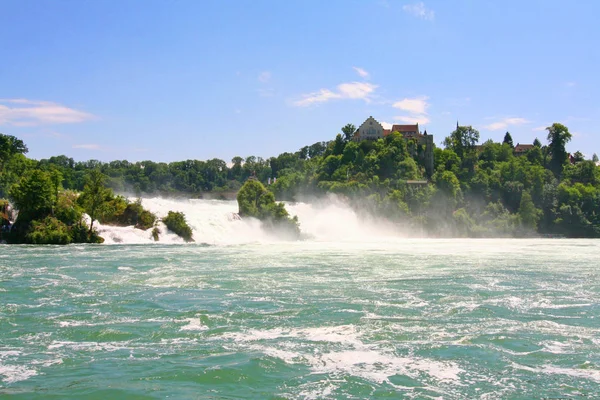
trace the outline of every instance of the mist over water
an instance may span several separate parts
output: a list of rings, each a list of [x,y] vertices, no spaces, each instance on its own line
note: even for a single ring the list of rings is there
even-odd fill
[[[592,398],[600,397],[600,303],[599,242],[594,240],[518,239],[411,239],[375,221],[364,221],[347,207],[334,201],[319,205],[300,203],[287,206],[311,239],[287,242],[262,231],[257,220],[234,220],[235,201],[173,200],[144,198],[143,205],[162,217],[170,210],[185,212],[197,243],[185,244],[164,229],[159,243],[151,242],[150,233],[129,228],[100,227],[109,245],[3,246],[0,257],[0,394],[20,398],[224,398],[345,399],[349,398],[522,399],[547,397]]]
[[[213,245],[229,245],[247,243],[266,243],[282,241],[286,239],[262,230],[260,221],[252,218],[237,219],[234,215],[238,212],[237,201],[209,200],[190,200],[155,198],[143,198],[142,205],[160,218],[166,216],[169,211],[179,211],[184,213],[189,224],[193,231],[193,236],[196,242]],[[290,203],[285,205],[290,214],[298,216],[301,230],[308,241],[363,241],[390,240],[404,236],[399,229],[380,221],[360,217],[346,204],[334,197],[313,203]],[[151,230],[143,231],[129,227],[117,227],[98,224],[98,231],[107,244],[121,243],[128,244],[152,243]],[[163,223],[158,223],[161,230],[160,243],[183,243],[182,239],[167,230]]]

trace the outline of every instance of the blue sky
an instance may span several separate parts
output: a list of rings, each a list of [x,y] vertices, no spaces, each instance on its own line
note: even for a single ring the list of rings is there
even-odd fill
[[[404,1],[382,0],[225,1],[165,0],[75,1],[3,0],[0,4],[0,132],[20,137],[29,145],[29,156],[39,159],[62,153],[77,160],[97,159],[107,161],[115,159],[169,161],[255,155],[268,157],[333,137],[348,122],[358,125],[370,115],[387,124],[417,121],[441,143],[458,122],[478,128],[483,139],[501,140],[507,129],[516,142],[531,143],[536,136],[545,143],[545,127],[556,121],[566,124],[574,137],[567,149],[600,154],[600,140],[596,134],[600,125],[600,50],[599,1],[509,0]]]

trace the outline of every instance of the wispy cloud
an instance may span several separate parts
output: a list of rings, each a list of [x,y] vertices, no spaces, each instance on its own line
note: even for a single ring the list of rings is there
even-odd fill
[[[77,149],[96,150],[100,150],[101,148],[101,146],[97,144],[76,144],[72,146],[72,148]]]
[[[394,117],[395,120],[411,124],[421,123],[425,124],[431,121],[427,115],[427,109],[429,105],[427,96],[419,96],[421,97],[409,98],[404,98],[403,100],[393,103],[392,107],[409,113],[409,115],[398,116]]]
[[[429,105],[427,101],[428,99],[427,95],[414,98],[406,98],[400,101],[396,102],[392,105],[395,108],[412,113],[419,114],[426,114],[426,110]]]
[[[433,10],[427,8],[423,2],[416,2],[418,3],[404,5],[403,8],[404,11],[416,17],[421,18],[427,20],[434,20],[435,14]]]
[[[258,77],[258,80],[263,83],[267,83],[270,81],[271,77],[271,72],[267,71],[263,71]]]
[[[533,130],[531,131],[545,131],[547,127],[547,125],[542,125],[544,126],[539,126],[531,129]]]
[[[292,103],[296,106],[309,106],[314,104],[321,103],[336,99],[361,99],[367,102],[371,102],[371,96],[378,86],[370,83],[362,82],[351,82],[349,83],[343,83],[337,86],[336,91],[333,91],[329,89],[321,89],[318,91],[301,96],[303,98]]]
[[[395,120],[409,124],[426,124],[430,122],[430,120],[427,115],[415,115],[413,116],[395,116],[394,118]]]
[[[363,78],[369,78],[370,74],[365,70],[363,68],[357,67],[353,67],[357,74]]]
[[[568,88],[572,88],[576,86],[577,84],[577,83],[573,81],[568,81],[570,82],[566,82],[565,85]]]
[[[524,118],[505,118],[503,119],[484,126],[484,129],[495,131],[496,130],[501,130],[506,129],[510,126],[523,125],[531,122]]]
[[[37,101],[25,99],[0,99],[0,125],[23,126],[33,126],[55,124],[80,123],[97,118],[94,115],[56,103],[47,101]]]

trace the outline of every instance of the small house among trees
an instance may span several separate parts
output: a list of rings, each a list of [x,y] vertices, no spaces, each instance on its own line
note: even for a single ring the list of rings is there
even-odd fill
[[[533,149],[535,145],[531,144],[521,144],[517,143],[517,144],[514,148],[514,154],[518,156],[520,156],[526,154],[528,151]]]
[[[426,130],[421,134],[418,123],[416,124],[404,125],[394,124],[391,129],[386,129],[375,119],[371,115],[359,127],[354,134],[352,139],[355,141],[370,140],[377,140],[386,137],[394,132],[400,133],[405,140],[415,140],[417,145],[425,147],[422,155],[426,171],[429,177],[433,174],[434,166],[434,148],[433,135],[429,135]]]

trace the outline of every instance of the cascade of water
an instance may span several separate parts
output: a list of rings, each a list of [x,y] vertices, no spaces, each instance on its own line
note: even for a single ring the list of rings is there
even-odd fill
[[[185,199],[143,198],[142,205],[162,219],[170,211],[184,212],[187,221],[193,231],[195,242],[221,245],[277,241],[281,239],[261,229],[261,222],[251,218],[237,219],[234,214],[238,212],[237,201]],[[347,205],[334,199],[328,201],[315,203],[292,203],[285,205],[291,215],[298,216],[302,232],[309,240],[322,241],[372,241],[397,236],[393,229],[386,229],[380,222],[363,220]],[[144,231],[130,227],[119,227],[97,224],[98,230],[107,244],[116,243],[152,243],[151,229]],[[159,243],[183,243],[182,239],[168,230],[164,224],[158,223],[161,234]]]

